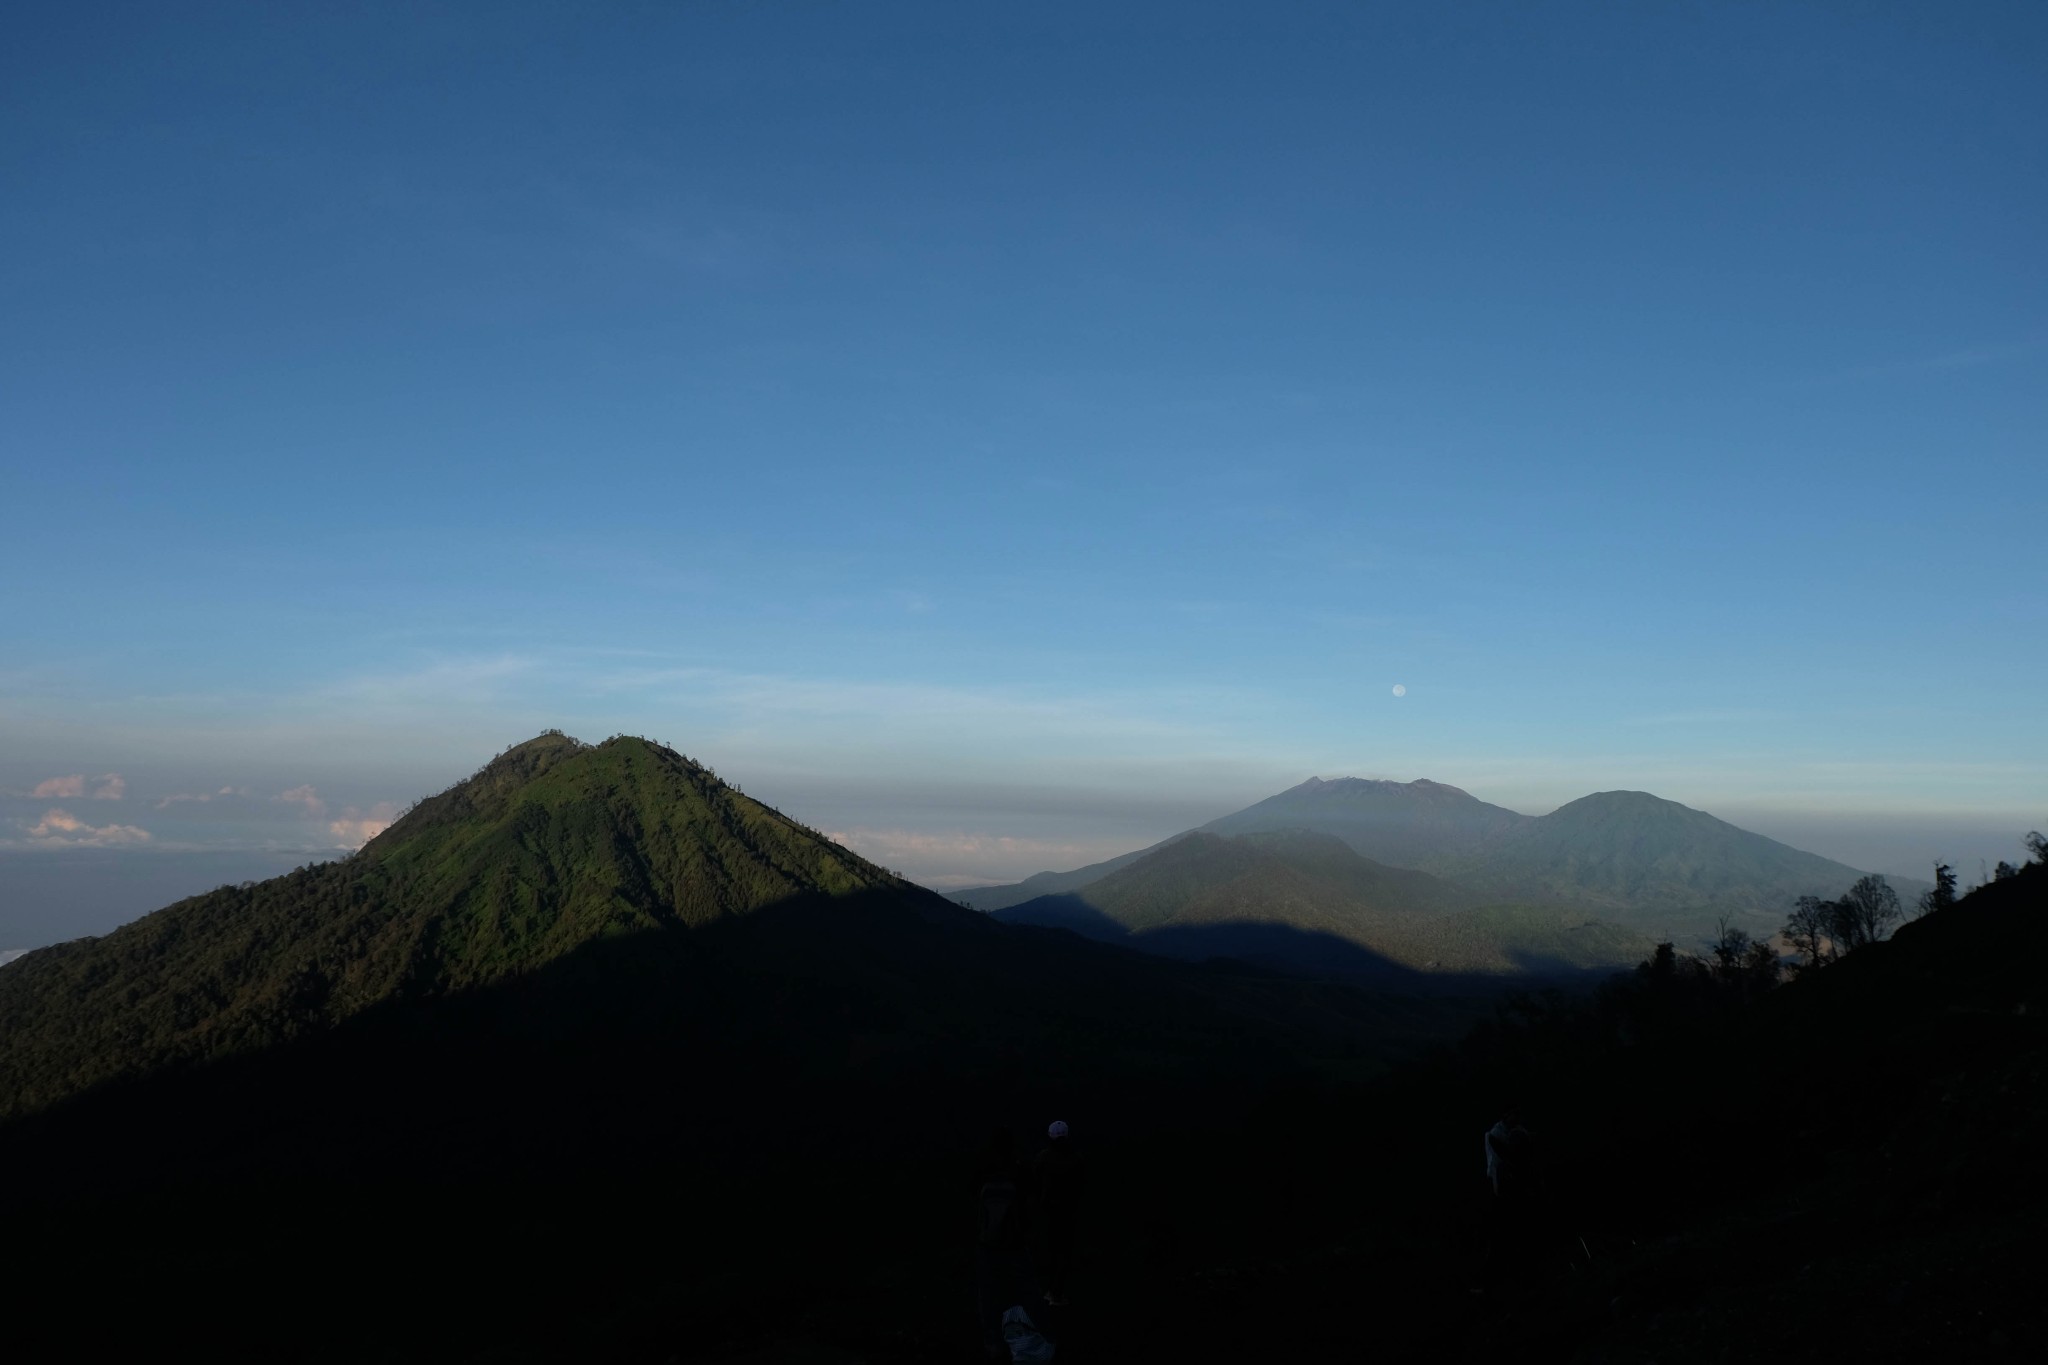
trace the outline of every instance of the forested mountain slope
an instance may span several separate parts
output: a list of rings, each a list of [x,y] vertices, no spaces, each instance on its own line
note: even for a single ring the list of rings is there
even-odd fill
[[[420,803],[354,856],[253,885],[229,886],[175,904],[109,934],[37,950],[0,971],[0,1115],[31,1110],[108,1078],[259,1048],[330,1027],[380,1002],[437,996],[534,969],[595,940],[641,932],[686,930],[801,896],[881,895],[930,917],[976,919],[732,789],[700,765],[652,742],[622,736],[594,746],[552,733],[513,747],[463,783]]]

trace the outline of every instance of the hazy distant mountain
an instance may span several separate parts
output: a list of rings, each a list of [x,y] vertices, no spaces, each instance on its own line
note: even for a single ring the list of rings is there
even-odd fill
[[[1064,872],[1045,871],[1035,874],[1016,884],[971,888],[950,893],[955,900],[983,911],[994,911],[1043,896],[1065,893],[1094,882],[1185,836],[1176,835],[1166,841],[1100,862]]]
[[[1530,817],[1479,800],[1463,790],[1424,779],[1407,783],[1353,778],[1313,779],[1201,827],[1225,835],[1289,829],[1311,830],[1335,836],[1366,857],[1395,867],[1427,869],[1446,857],[1457,855],[1529,822]]]
[[[1365,857],[1395,868],[1425,869],[1433,858],[1462,851],[1531,818],[1478,800],[1458,788],[1426,780],[1407,783],[1353,778],[1313,779],[1200,827],[1202,831],[1228,835],[1282,831],[1310,831],[1334,836]],[[1068,892],[1090,884],[1186,835],[1177,835],[1159,844],[1069,872],[1042,872],[1017,883],[952,892],[955,900],[989,912],[1045,895]]]
[[[1426,874],[1392,867],[1364,858],[1333,836],[1303,829],[1229,837],[1202,830],[1163,845],[1086,887],[1084,900],[1113,915],[1126,930],[1141,932],[1172,924],[1208,923],[1256,915],[1335,932],[1355,923],[1423,917],[1471,905],[1470,897]]]
[[[1479,906],[1471,894],[1425,873],[1387,866],[1362,856],[1335,835],[1307,830],[1264,831],[1231,837],[1205,830],[1169,842],[1076,891],[1036,899],[994,912],[1006,922],[1058,927],[1168,956],[1191,958],[1232,957],[1294,971],[1366,977],[1394,970],[1485,972],[1629,965],[1645,957],[1652,944],[1634,933],[1554,910]]]
[[[1663,932],[1701,933],[1719,912],[1779,916],[1801,895],[1838,896],[1863,874],[1853,868],[1791,847],[1647,793],[1610,792],[1579,799],[1543,817],[1530,817],[1481,801],[1458,788],[1425,780],[1406,783],[1349,778],[1311,780],[1201,827],[1201,832],[1231,835],[1290,830],[1324,833],[1386,867],[1427,872],[1478,902],[1563,905],[1603,915],[1638,915]],[[1171,845],[1171,841],[1071,872],[1039,874],[1020,883],[956,892],[955,899],[983,910],[1007,909],[1046,894],[1079,892]],[[1918,895],[1924,884],[1893,878],[1903,899]]]
[[[1855,869],[1731,825],[1705,813],[1644,792],[1614,791],[1586,796],[1540,818],[1526,820],[1476,848],[1433,861],[1433,869],[1480,894],[1524,900],[1547,900],[1631,912],[1726,911],[1781,915],[1801,895],[1838,896],[1862,875]],[[1900,882],[1902,894],[1915,884]]]

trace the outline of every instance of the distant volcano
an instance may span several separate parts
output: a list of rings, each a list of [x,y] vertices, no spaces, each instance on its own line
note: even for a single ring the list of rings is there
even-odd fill
[[[1422,910],[1440,905],[1446,892],[1468,905],[1545,906],[1613,918],[1651,933],[1703,933],[1718,913],[1778,917],[1801,895],[1839,896],[1862,874],[1855,869],[1791,847],[1646,792],[1609,792],[1586,797],[1536,818],[1479,800],[1461,789],[1432,780],[1313,779],[1155,846],[1071,872],[1038,874],[1020,883],[957,891],[956,899],[983,910],[1002,911],[1048,895],[1120,898],[1128,893],[1112,879],[1193,835],[1268,836],[1291,832],[1327,836],[1389,872],[1402,869],[1436,878],[1405,892],[1390,881],[1373,898],[1380,909]],[[1301,928],[1344,914],[1345,893],[1324,892],[1294,918]],[[1180,909],[1193,914],[1220,892],[1221,883],[1189,893]],[[1900,880],[1901,895],[1916,894],[1920,884]],[[1278,896],[1292,904],[1305,906],[1301,896]]]
[[[1432,863],[1468,850],[1529,822],[1530,817],[1479,800],[1459,788],[1423,779],[1407,783],[1346,777],[1329,780],[1314,778],[1201,828],[1226,835],[1297,828],[1335,835],[1363,856],[1397,867],[1428,869]]]
[[[1431,869],[1492,898],[1569,902],[1614,912],[1726,911],[1781,916],[1800,895],[1839,896],[1863,874],[1856,869],[1742,829],[1700,811],[1644,792],[1612,791],[1582,797],[1542,817],[1524,821],[1467,850],[1433,859]],[[1901,880],[1902,892],[1918,886]]]
[[[1639,934],[1553,907],[1488,906],[1459,888],[1426,873],[1375,863],[1332,834],[1291,829],[1228,836],[1203,829],[1170,842],[1076,891],[1041,897],[992,912],[1004,922],[1059,927],[1164,955],[1196,959],[1225,956],[1302,974],[1370,978],[1412,971],[1456,973],[1571,972],[1631,965],[1647,956],[1654,944]]]

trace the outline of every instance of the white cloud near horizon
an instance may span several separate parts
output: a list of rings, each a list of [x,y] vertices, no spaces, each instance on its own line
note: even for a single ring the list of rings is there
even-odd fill
[[[60,808],[51,808],[34,824],[27,827],[27,838],[32,843],[47,847],[84,847],[101,848],[129,846],[151,842],[153,835],[135,826],[115,824],[92,826]]]
[[[89,779],[83,774],[74,774],[46,779],[36,784],[30,792],[31,798],[41,800],[87,798],[105,800],[119,800],[125,798],[127,783],[121,774],[109,772]]]
[[[329,823],[328,830],[337,841],[337,846],[353,850],[358,849],[389,827],[397,817],[400,809],[395,802],[378,802],[366,811],[359,811],[354,807],[347,807],[341,815]]]

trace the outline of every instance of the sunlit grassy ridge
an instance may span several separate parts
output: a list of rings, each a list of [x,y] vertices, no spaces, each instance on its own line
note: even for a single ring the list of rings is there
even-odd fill
[[[372,863],[426,917],[424,951],[437,985],[462,985],[545,959],[606,933],[704,923],[807,892],[837,895],[902,885],[891,874],[729,787],[700,765],[649,741],[623,737],[588,747],[562,736],[544,736],[508,752],[474,779],[421,804],[364,849],[358,859]]]
[[[457,991],[552,961],[590,940],[628,933],[689,928],[802,895],[885,892],[924,901],[936,899],[726,785],[707,769],[649,740],[621,737],[592,746],[553,732],[514,747],[463,783],[422,802],[354,856],[253,885],[227,886],[161,910],[102,938],[76,941],[31,953],[0,976],[0,1114],[30,1110],[111,1077],[260,1047],[335,1024],[379,1001]]]

